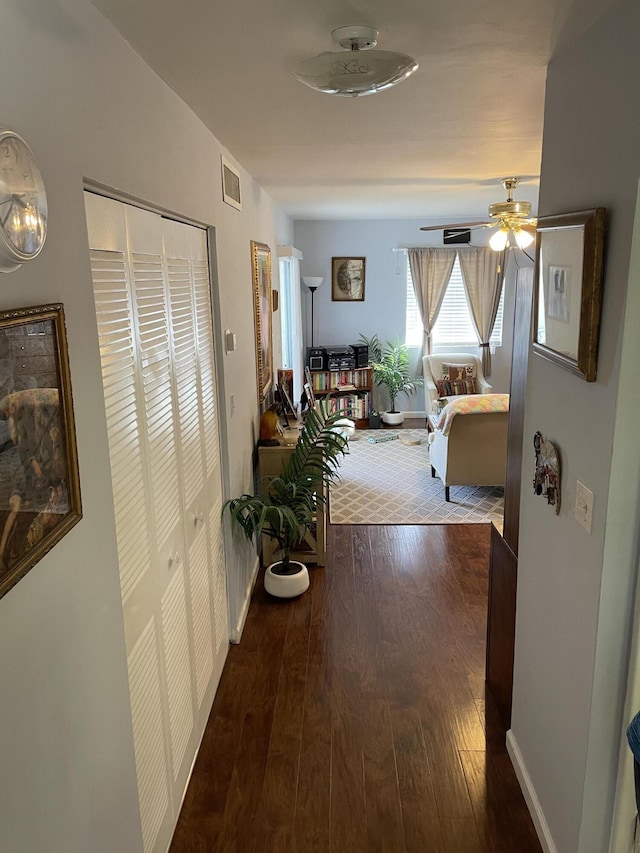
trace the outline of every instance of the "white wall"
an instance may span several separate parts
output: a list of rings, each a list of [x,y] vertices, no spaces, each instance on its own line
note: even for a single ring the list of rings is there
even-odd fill
[[[406,324],[406,254],[392,252],[392,247],[442,246],[442,232],[420,232],[420,225],[425,222],[418,220],[374,220],[366,221],[295,221],[295,245],[303,251],[304,259],[301,263],[302,275],[322,275],[325,281],[315,294],[315,330],[314,341],[316,345],[357,343],[361,333],[369,337],[376,333],[381,341],[399,339],[404,340]],[[365,302],[331,302],[331,259],[335,256],[366,256]],[[513,329],[515,278],[515,262],[510,260],[507,272],[504,313],[503,346],[497,349],[492,361],[492,375],[490,380],[496,392],[507,392],[509,388]],[[400,399],[399,406],[406,411],[424,411],[424,391],[419,391],[414,397]],[[308,299],[303,309],[307,344],[311,340],[309,291],[303,286],[303,298]],[[418,349],[412,351],[414,368],[421,373],[421,364],[418,368]],[[481,236],[475,232],[473,243],[480,245]],[[530,263],[525,258],[519,263]]]
[[[238,333],[238,350],[222,360],[227,410],[231,392],[236,399],[228,437],[231,492],[236,493],[252,488],[251,462],[257,416],[249,239],[275,245],[292,242],[292,225],[244,171],[241,176],[245,210],[239,212],[221,202],[219,143],[172,92],[150,70],[86,0],[7,2],[0,5],[0,77],[5,83],[0,104],[0,123],[24,135],[38,158],[48,192],[50,220],[47,243],[39,258],[11,275],[0,276],[0,310],[60,301],[66,309],[84,519],[0,601],[0,849],[14,853],[114,853],[136,853],[141,844],[105,422],[83,202],[83,178],[96,181],[216,228],[221,325]],[[246,584],[249,551],[235,555],[233,569]]]
[[[640,8],[635,0],[623,0],[577,41],[565,43],[551,62],[548,74],[539,211],[541,216],[603,206],[609,211],[597,382],[587,383],[534,355],[529,359],[522,486],[512,741],[522,756],[521,768],[528,776],[555,849],[561,853],[600,853],[608,849],[613,792],[619,748],[628,651],[629,617],[636,566],[631,559],[609,561],[606,523],[613,535],[607,512],[620,350],[640,153],[640,50]],[[537,429],[559,446],[562,465],[562,508],[559,516],[532,492],[532,436]],[[588,535],[571,515],[577,478],[595,493],[592,535]],[[637,470],[631,469],[626,483],[616,485],[618,502],[627,493],[637,520]],[[617,529],[616,534],[630,539],[634,532]],[[575,25],[579,28],[579,9],[574,9]]]

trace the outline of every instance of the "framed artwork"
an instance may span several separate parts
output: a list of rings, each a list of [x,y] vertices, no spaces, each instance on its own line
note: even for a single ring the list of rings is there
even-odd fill
[[[273,382],[272,349],[272,310],[271,277],[271,252],[269,246],[265,244],[251,241],[252,273],[254,297],[254,308],[258,393],[259,403],[263,402]]]
[[[242,206],[240,182],[240,173],[225,157],[221,155],[223,201],[228,204],[237,209],[242,211]]]
[[[365,301],[365,257],[332,257],[332,286],[331,295],[332,301]]]
[[[63,305],[55,304],[0,313],[0,597],[10,590],[82,517],[75,431]]]
[[[535,276],[534,332],[533,349],[538,355],[563,367],[588,381],[595,381],[596,375],[602,288],[605,208],[597,208],[586,211],[538,218]]]

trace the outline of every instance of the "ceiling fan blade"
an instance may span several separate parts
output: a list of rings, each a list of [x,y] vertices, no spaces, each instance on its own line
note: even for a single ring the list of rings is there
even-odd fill
[[[499,223],[493,222],[480,221],[480,222],[457,223],[431,226],[422,226],[419,230],[428,231],[432,231],[448,229],[461,229],[480,226],[487,227],[496,225]]]

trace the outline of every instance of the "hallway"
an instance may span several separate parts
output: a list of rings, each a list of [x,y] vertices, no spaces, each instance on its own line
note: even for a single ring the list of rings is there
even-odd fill
[[[231,648],[171,848],[172,853],[247,853],[329,851],[353,853],[540,853],[539,845],[484,687],[487,576],[489,525],[450,525],[446,526],[329,526],[327,567],[311,570],[311,590],[291,603],[269,599],[258,580],[241,644]]]

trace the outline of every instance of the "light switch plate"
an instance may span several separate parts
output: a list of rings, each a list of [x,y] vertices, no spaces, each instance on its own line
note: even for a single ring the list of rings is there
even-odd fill
[[[574,515],[579,524],[584,527],[587,532],[591,533],[594,493],[586,487],[581,481],[576,480],[576,490],[574,511]]]

